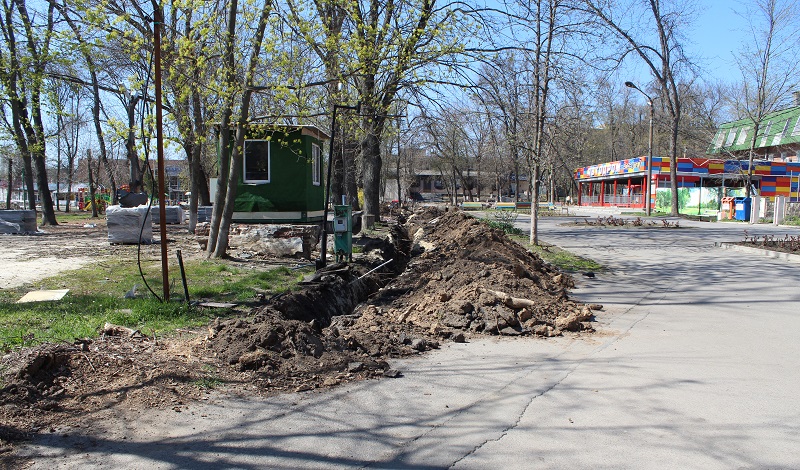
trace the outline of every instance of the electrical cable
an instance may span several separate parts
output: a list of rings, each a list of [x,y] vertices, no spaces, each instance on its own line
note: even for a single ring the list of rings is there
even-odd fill
[[[165,302],[151,287],[147,281],[144,274],[141,262],[141,251],[142,239],[145,223],[149,220],[155,194],[156,194],[155,177],[150,162],[150,158],[145,159],[146,169],[149,173],[151,177],[151,194],[148,201],[147,212],[142,222],[139,235],[137,242],[137,264],[140,276],[144,284],[150,293],[160,302]],[[154,54],[151,53],[146,76],[143,88],[142,109],[140,115],[140,135],[144,138],[145,132],[144,117],[149,111],[149,107],[147,103],[147,92],[151,76],[150,76],[153,64]],[[143,138],[144,150],[145,155],[149,155],[149,141]],[[161,240],[162,244],[166,240]]]

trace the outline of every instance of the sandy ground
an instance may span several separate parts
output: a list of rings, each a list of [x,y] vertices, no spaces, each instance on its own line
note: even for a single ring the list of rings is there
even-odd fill
[[[0,289],[14,288],[67,271],[77,269],[95,260],[85,257],[46,257],[35,259],[29,259],[29,254],[25,249],[7,248],[3,243],[0,255],[0,264],[3,268],[0,272]]]
[[[40,228],[38,233],[30,235],[0,235],[0,288],[4,289],[17,287],[67,271],[79,268],[89,263],[99,261],[114,252],[107,240],[105,220],[91,219],[88,224],[83,221],[63,224],[56,226]]]

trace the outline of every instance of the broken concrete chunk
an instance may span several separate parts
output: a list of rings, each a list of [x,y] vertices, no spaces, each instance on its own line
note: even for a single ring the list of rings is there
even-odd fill
[[[351,362],[348,364],[347,371],[350,373],[356,373],[361,371],[364,370],[364,364],[361,362]]]
[[[402,375],[399,370],[395,369],[388,369],[383,372],[383,376],[390,378],[396,378],[401,376]]]

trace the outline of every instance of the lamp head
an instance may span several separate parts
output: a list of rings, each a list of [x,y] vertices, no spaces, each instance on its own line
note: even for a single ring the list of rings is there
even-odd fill
[[[630,81],[627,81],[624,83],[626,87],[633,88],[637,88],[637,87],[634,83]]]

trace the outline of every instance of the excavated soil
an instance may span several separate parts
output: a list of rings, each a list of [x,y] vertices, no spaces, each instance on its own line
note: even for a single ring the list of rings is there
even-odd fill
[[[154,338],[111,327],[95,339],[76,340],[75,344],[51,344],[14,352],[0,360],[0,459],[10,448],[10,443],[35,433],[59,432],[69,427],[91,426],[93,420],[106,418],[117,409],[132,410],[151,407],[171,407],[178,413],[187,402],[200,399],[215,388],[231,394],[265,394],[309,390],[367,378],[403,376],[389,364],[392,359],[437,348],[441,341],[466,342],[472,334],[556,336],[565,331],[591,331],[592,310],[568,298],[567,290],[574,281],[496,230],[461,212],[428,208],[407,217],[401,216],[385,241],[362,238],[363,252],[355,263],[328,266],[305,281],[299,291],[270,298],[243,317],[213,322],[204,331],[182,332],[171,338]]]

